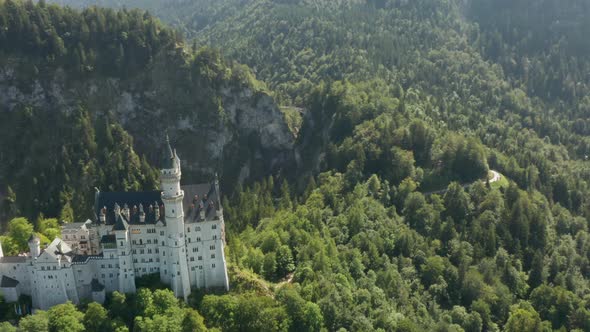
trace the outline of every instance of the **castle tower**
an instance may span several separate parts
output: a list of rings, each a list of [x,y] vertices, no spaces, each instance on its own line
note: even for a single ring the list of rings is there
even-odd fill
[[[168,275],[161,279],[170,280],[171,287],[177,297],[182,297],[186,300],[191,291],[188,268],[184,229],[184,217],[183,202],[184,192],[180,187],[181,172],[180,161],[176,153],[172,148],[169,141],[168,135],[166,135],[166,150],[162,165],[160,178],[161,182],[162,198],[164,205],[164,209],[166,228],[166,235],[164,241],[164,248],[166,256],[164,258],[165,266],[164,270]]]
[[[40,241],[39,237],[36,234],[32,233],[28,241],[28,245],[30,250],[30,256],[35,259],[40,255]]]
[[[119,280],[119,291],[125,293],[135,293],[136,291],[133,262],[129,237],[129,226],[118,208],[118,204],[115,204],[115,216],[116,220],[113,229],[115,235],[117,252],[119,263],[118,282]]]

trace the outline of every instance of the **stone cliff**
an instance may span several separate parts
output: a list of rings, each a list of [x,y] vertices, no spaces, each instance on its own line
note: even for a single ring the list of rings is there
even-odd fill
[[[251,76],[248,70],[238,65],[227,65],[214,51],[203,49],[195,54],[178,47],[172,50],[162,51],[145,70],[130,76],[112,77],[89,73],[76,75],[61,68],[35,68],[24,59],[13,57],[0,62],[0,111],[9,112],[22,105],[54,112],[70,112],[82,104],[88,109],[94,119],[108,116],[110,120],[118,122],[133,136],[135,149],[146,156],[153,165],[157,165],[160,147],[165,131],[169,130],[170,135],[183,161],[183,179],[188,182],[207,179],[218,171],[224,184],[232,186],[237,180],[241,181],[275,172],[294,165],[294,136],[288,127],[283,115],[271,96]]]

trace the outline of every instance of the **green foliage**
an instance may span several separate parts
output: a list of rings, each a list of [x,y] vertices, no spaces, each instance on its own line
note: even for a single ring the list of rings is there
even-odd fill
[[[84,314],[77,310],[77,308],[70,302],[63,304],[57,305],[53,307],[47,311],[49,332],[68,331],[84,331],[85,328],[82,322],[84,317]]]
[[[8,18],[2,21],[3,31],[0,35],[0,42],[16,52],[39,55],[37,62],[30,65],[41,69],[49,65],[59,65],[77,73],[96,72],[114,75],[124,75],[142,69],[160,49],[168,47],[176,41],[176,33],[160,25],[156,19],[138,10],[116,12],[108,9],[90,8],[81,12],[52,5],[27,3],[20,1],[7,0],[0,3],[2,16]]]
[[[0,325],[0,331],[5,332],[16,332],[17,330],[17,328],[8,322],[1,322]]]
[[[15,218],[10,221],[8,225],[8,234],[19,252],[28,251],[28,240],[33,233],[33,227],[29,221],[25,218]]]
[[[298,171],[277,170],[279,175],[236,188],[223,200],[233,289],[227,294],[196,297],[198,312],[179,303],[169,291],[140,289],[135,297],[114,292],[106,305],[113,330],[128,327],[138,331],[203,330],[205,325],[226,331],[340,331],[500,331],[589,330],[590,214],[589,124],[590,104],[588,77],[587,6],[551,1],[508,2],[480,1],[279,1],[197,0],[170,5],[157,1],[130,4],[147,6],[197,39],[191,53],[182,59],[183,86],[161,87],[175,91],[161,106],[174,105],[200,88],[214,96],[198,106],[207,109],[199,120],[223,125],[230,115],[215,92],[226,83],[245,84],[256,91],[269,88],[285,110],[292,131],[297,133]],[[0,178],[9,179],[0,217],[23,214],[33,220],[41,213],[70,221],[88,215],[92,198],[88,188],[106,186],[111,190],[137,190],[155,186],[150,166],[133,151],[133,139],[113,118],[99,121],[83,106],[67,115],[24,106],[0,116],[0,152]],[[122,77],[145,69],[159,50],[169,50],[179,39],[175,33],[158,25],[148,14],[91,8],[79,13],[70,9],[8,1],[2,2],[0,39],[20,54],[36,53],[32,68],[20,74],[36,77],[48,66],[60,66],[81,76],[93,73]],[[22,234],[34,230],[18,224],[2,241],[6,254],[23,250]],[[82,321],[88,329],[94,328],[85,316],[104,316],[105,312],[92,304],[83,319],[74,312],[62,313],[69,325]],[[227,65],[219,52],[199,44],[219,46],[228,57],[251,66],[266,85],[256,81],[246,65]],[[49,238],[55,233],[53,223],[40,218],[36,230]],[[223,154],[231,164],[254,151],[247,149]],[[503,172],[501,182],[485,183],[490,168]],[[52,139],[41,141],[12,130],[19,127]],[[53,329],[58,311],[48,313],[48,326]],[[238,178],[239,169],[227,172]],[[154,286],[148,279],[142,286]]]

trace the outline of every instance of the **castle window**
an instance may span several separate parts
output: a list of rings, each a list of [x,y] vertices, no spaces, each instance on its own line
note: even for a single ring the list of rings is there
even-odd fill
[[[101,274],[102,279],[106,278],[105,277],[105,274]]]
[[[164,236],[164,231],[160,231],[160,236]]]
[[[191,243],[191,238],[188,238],[188,242]]]
[[[203,268],[203,266],[199,266],[199,269],[202,270]]]
[[[198,256],[198,260],[201,261],[202,260],[202,256]]]
[[[158,258],[156,258],[156,262],[160,262],[160,259]]]
[[[109,264],[108,267],[111,268],[112,268],[112,264]]]
[[[197,237],[196,241],[199,242],[201,241],[201,238],[199,237]]]
[[[216,240],[217,239],[217,235],[213,235],[213,240]]]
[[[133,249],[132,252],[133,254],[137,254],[137,253],[136,249]]]
[[[213,226],[212,224],[212,229],[215,230],[217,225],[215,223]]]
[[[137,263],[138,261],[135,257],[133,260],[134,263]]]
[[[152,253],[152,249],[148,249],[148,254],[151,254]]]
[[[198,252],[198,248],[196,246],[194,249],[193,247],[193,252]]]
[[[101,268],[103,268],[104,270],[105,266],[104,263],[103,265],[102,263]]]
[[[197,226],[196,229],[196,231],[201,231],[200,226]]]
[[[42,265],[41,270],[43,270],[44,272],[45,268],[44,265],[43,267]],[[16,266],[15,265],[14,270],[16,270]]]
[[[190,227],[188,227],[187,230],[188,233],[190,233]]]
[[[172,213],[174,214],[174,209],[172,209]]]
[[[167,274],[167,270],[164,270],[164,274]]]
[[[191,262],[194,261],[194,257],[190,257],[190,260]]]
[[[195,269],[194,265],[192,268],[191,266],[191,271],[194,271]]]
[[[144,244],[143,243],[142,239],[139,240],[140,245]]]
[[[159,253],[159,249],[157,247],[155,250],[155,253]]]
[[[122,251],[122,256],[125,256],[125,251]]]
[[[137,244],[136,241],[137,240],[132,240],[132,244],[135,244],[133,245]]]
[[[153,260],[151,257],[149,260],[150,263],[154,261]]]
[[[213,268],[215,268],[215,264],[213,262],[212,267]]]
[[[215,245],[211,245],[210,248],[210,250],[215,250]]]
[[[211,259],[215,259],[215,254],[212,254],[211,257]]]
[[[144,252],[144,249],[140,249],[140,254],[144,254],[145,250]]]

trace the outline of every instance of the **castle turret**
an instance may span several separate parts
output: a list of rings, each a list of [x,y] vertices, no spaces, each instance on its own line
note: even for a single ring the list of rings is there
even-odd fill
[[[180,165],[180,160],[175,152],[171,147],[168,135],[166,135],[166,150],[164,155],[160,177],[161,182],[162,198],[164,205],[164,213],[166,225],[166,234],[165,245],[167,253],[167,257],[165,257],[166,268],[161,272],[162,279],[170,281],[171,287],[177,297],[182,297],[186,300],[190,292],[190,283],[188,269],[188,264],[186,258],[186,249],[184,229],[184,217],[183,202],[184,192],[180,187],[181,170]],[[162,275],[168,271],[169,275]]]
[[[33,258],[37,258],[40,254],[40,241],[39,237],[36,234],[32,233],[28,241],[28,245],[30,250],[30,256]]]
[[[127,220],[130,220],[130,211],[129,206],[125,203],[123,208],[121,212],[122,216],[123,214]]]
[[[131,246],[129,236],[129,226],[128,224],[121,214],[119,214],[113,227],[113,231],[115,235],[117,254],[119,262],[119,270],[118,274],[119,284],[118,290],[125,293],[134,293],[136,289],[133,270],[133,262],[131,252]]]
[[[139,207],[139,220],[141,223],[145,223],[145,213],[143,208],[143,204],[140,204]]]

